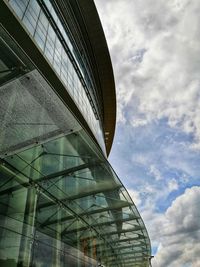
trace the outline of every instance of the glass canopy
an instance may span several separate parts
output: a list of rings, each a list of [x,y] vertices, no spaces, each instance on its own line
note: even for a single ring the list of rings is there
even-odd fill
[[[75,132],[32,147],[6,157],[1,162],[0,204],[1,208],[1,225],[3,232],[7,231],[3,239],[5,244],[15,243],[15,236],[8,238],[9,231],[32,240],[33,244],[37,241],[37,246],[52,245],[56,242],[62,242],[56,249],[67,254],[62,248],[66,243],[70,249],[75,248],[83,253],[83,257],[91,258],[107,266],[128,266],[133,263],[137,266],[148,266],[148,258],[150,254],[150,243],[145,227],[135,206],[128,195],[125,189],[114,173],[109,164],[90,144],[90,140],[83,130]],[[3,247],[4,254],[10,257],[9,253],[10,249]],[[33,259],[38,262],[39,255]],[[39,249],[37,253],[41,254]]]
[[[0,146],[0,236],[0,266],[71,266],[109,266],[132,266],[145,267],[149,266],[149,259],[151,254],[150,241],[144,224],[135,206],[123,185],[115,173],[100,149],[56,94],[48,83],[37,70],[30,66],[29,70],[6,80],[6,75],[2,75],[3,81],[0,87],[0,117],[1,121]],[[2,57],[2,69],[6,66]]]

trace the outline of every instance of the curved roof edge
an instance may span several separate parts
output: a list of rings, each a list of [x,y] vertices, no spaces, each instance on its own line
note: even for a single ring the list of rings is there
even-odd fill
[[[76,26],[79,32],[78,34],[81,39],[81,43],[84,45],[84,49],[89,60],[94,77],[97,84],[98,92],[99,95],[103,104],[103,127],[107,156],[111,149],[115,131],[116,117],[116,98],[114,77],[112,65],[110,56],[106,40],[104,33],[97,10],[93,0],[69,0],[70,5],[77,25]],[[63,8],[66,4],[66,2],[62,0],[58,0],[57,3],[60,7],[64,16],[65,16],[64,8]],[[67,20],[67,13],[65,18]]]

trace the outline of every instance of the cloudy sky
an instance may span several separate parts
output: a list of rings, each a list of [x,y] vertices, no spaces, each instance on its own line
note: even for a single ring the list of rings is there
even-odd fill
[[[118,106],[117,125],[115,138],[110,159],[111,163],[137,205],[149,232],[152,244],[152,254],[156,256],[152,261],[153,267],[200,267],[200,261],[200,125],[200,0],[95,0],[107,39],[113,64],[116,86]]]

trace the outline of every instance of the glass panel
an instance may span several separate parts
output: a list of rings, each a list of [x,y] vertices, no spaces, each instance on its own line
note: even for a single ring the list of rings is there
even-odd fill
[[[96,144],[81,126],[37,70],[33,70],[19,77],[17,75],[0,87],[0,118],[2,125],[0,135],[0,151],[1,155],[0,168],[0,262],[2,266],[39,266],[43,265],[50,266],[66,266],[66,261],[70,266],[97,266],[100,262],[107,266],[125,266],[132,262],[147,267],[151,250],[149,238],[145,227],[136,208],[119,179]],[[13,53],[10,57],[14,57]]]
[[[34,33],[35,28],[34,28],[36,24],[36,20],[35,22],[34,20],[30,15],[29,17],[25,16],[24,15],[23,22],[24,24],[27,29],[32,36]]]
[[[0,138],[2,141],[0,144],[0,155],[7,154],[12,151],[18,150],[31,144],[54,138],[64,132],[76,131],[78,124],[73,118],[71,114],[66,113],[66,108],[59,98],[54,94],[50,87],[38,73],[37,71],[33,71],[0,87],[1,105],[2,113],[1,111],[0,116],[2,123],[2,129],[0,133]],[[35,157],[37,156],[39,152],[35,150]],[[32,160],[34,159],[34,155],[32,155]]]
[[[70,41],[62,24],[54,10],[49,0],[44,2],[63,36],[63,39],[67,44],[72,54],[70,60],[66,50],[66,49],[60,41],[59,36],[53,28],[51,24],[53,24],[48,22],[49,18],[46,17],[40,7],[36,0],[31,0],[28,2],[24,1],[26,0],[20,1],[13,0],[9,2],[16,13],[20,18],[29,32],[34,38],[36,42],[47,58],[52,65],[54,69],[61,78],[70,94],[76,103],[92,130],[103,150],[105,153],[105,146],[104,141],[103,134],[100,121],[96,119],[94,112],[94,104],[91,97],[86,92],[79,78],[78,71],[80,71],[84,78],[84,73],[86,73],[82,63],[79,63],[80,59],[77,59],[77,54],[74,49]],[[85,82],[90,92],[91,84],[90,80],[86,76]],[[74,66],[74,60],[79,67],[79,69]],[[67,61],[67,64],[64,63]]]
[[[21,19],[25,11],[26,7],[28,3],[28,0],[20,0],[22,1],[14,0],[10,0],[9,3],[13,9],[14,9],[16,13],[19,17]]]
[[[120,192],[122,185],[116,176],[112,176],[112,171],[107,161],[99,155],[98,150],[95,152],[86,142],[81,131],[74,133],[46,142],[42,145],[38,145],[11,156],[5,157],[6,169],[11,167],[16,172],[27,178],[21,184],[25,187],[23,191],[35,205],[35,211],[30,210],[26,218],[26,223],[30,222],[36,213],[37,214],[35,223],[38,233],[42,233],[46,235],[46,239],[49,246],[62,241],[72,247],[77,248],[83,252],[88,257],[96,255],[95,257],[101,257],[104,264],[115,261],[117,254],[122,262],[134,254],[138,260],[144,264],[143,253],[147,254],[148,238],[142,232],[146,231],[138,213],[133,213],[133,204],[129,198],[121,197]],[[15,193],[16,187],[11,184],[10,190]],[[56,245],[56,250],[63,245]],[[51,241],[59,237],[58,241]],[[105,246],[109,246],[105,251]],[[56,254],[55,249],[52,253]]]

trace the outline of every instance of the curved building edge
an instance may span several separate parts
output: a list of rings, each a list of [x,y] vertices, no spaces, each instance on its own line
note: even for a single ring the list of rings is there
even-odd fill
[[[95,61],[92,65],[97,67],[97,72],[95,75],[96,80],[100,80],[99,90],[99,94],[102,94],[103,112],[103,120],[105,140],[106,146],[107,154],[109,154],[112,144],[114,136],[115,131],[116,117],[116,97],[114,77],[113,72],[112,65],[108,48],[103,29],[101,25],[100,19],[93,1],[89,0],[83,2],[80,0],[76,1],[80,6],[88,33],[90,42],[92,48],[91,50],[88,44],[88,54],[91,59],[94,57]],[[71,0],[74,4],[75,1]],[[91,52],[93,52],[93,57],[92,56]]]
[[[69,15],[65,10],[68,10],[67,6],[69,5],[75,18],[77,18],[72,22],[77,24],[76,26],[78,33],[73,35],[80,41],[76,43],[83,45],[78,49],[84,49],[84,51],[87,56],[88,61],[95,80],[97,92],[98,96],[97,95],[98,100],[103,106],[101,107],[103,126],[104,135],[106,147],[107,155],[110,153],[115,131],[116,117],[116,98],[114,77],[113,72],[112,65],[108,48],[106,40],[104,33],[94,2],[91,0],[82,1],[80,0],[72,0],[68,1],[58,0],[56,3],[58,7],[62,11],[63,17],[67,19]]]
[[[21,217],[2,207],[6,215],[7,225],[6,229],[4,219],[1,218],[1,227],[8,236],[11,231],[18,241],[20,255],[16,255],[29,266],[34,263],[33,255],[24,249],[31,238],[36,257],[42,262],[42,258],[37,246],[48,251],[47,244],[43,245],[43,240],[49,239],[52,246],[56,245],[59,255],[49,252],[56,266],[60,266],[62,257],[67,262],[66,256],[70,248],[71,252],[69,267],[75,264],[74,258],[80,257],[78,264],[112,266],[128,266],[133,263],[137,266],[148,266],[151,253],[151,247],[147,230],[137,209],[123,185],[102,153],[102,147],[77,104],[66,90],[55,71],[36,46],[33,39],[20,25],[7,6],[7,1],[2,1],[0,12],[1,17],[0,42],[2,53],[1,64],[2,72],[0,78],[0,89],[3,113],[3,128],[0,147],[1,155],[1,163],[0,170],[5,180],[1,192],[1,197],[7,195],[11,207],[24,214],[23,223],[21,226]],[[96,109],[102,124],[107,154],[109,154],[112,144],[114,133],[116,117],[116,99],[112,67],[104,35],[94,3],[90,0],[82,1],[60,1],[50,1],[63,11],[71,8],[70,14],[74,16],[73,22],[77,21],[77,37],[76,42],[78,46],[78,39],[82,45],[77,50],[83,49],[87,59],[88,68],[93,70],[91,81],[96,89],[93,101],[97,103]],[[23,193],[23,197],[27,199],[27,203],[19,202],[17,193],[20,189]],[[56,240],[56,231],[61,234],[60,239]],[[37,218],[33,219],[32,212],[37,213]],[[26,210],[25,214],[21,209],[24,204]],[[7,260],[10,252],[6,249]],[[88,36],[88,40],[84,42],[84,36]],[[53,156],[53,160],[49,166],[49,160]],[[33,212],[29,202],[35,207]],[[9,14],[10,22],[5,21]],[[75,69],[79,62],[74,62]],[[96,44],[96,38],[101,40]],[[16,223],[16,230],[12,227]],[[24,236],[25,240],[18,237]],[[5,242],[10,242],[8,237]],[[90,19],[94,22],[92,26]],[[64,15],[69,16],[69,12]],[[21,203],[20,207],[16,204]],[[75,217],[75,226],[73,221]]]

